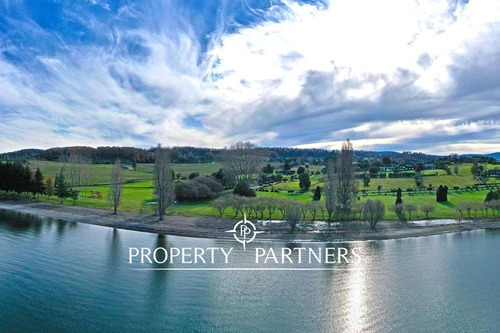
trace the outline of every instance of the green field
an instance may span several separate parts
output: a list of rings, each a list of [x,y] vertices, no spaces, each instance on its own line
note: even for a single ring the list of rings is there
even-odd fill
[[[45,178],[50,176],[54,178],[57,173],[63,168],[67,171],[71,166],[70,164],[66,163],[42,161],[31,160],[29,163],[30,169],[34,172],[38,166]],[[92,175],[91,178],[91,184],[106,184],[110,182],[111,172],[113,165],[109,164],[93,164],[89,166]],[[135,181],[139,180],[152,179],[152,173],[143,171],[135,171],[130,167],[124,166],[124,173],[125,181]]]
[[[407,192],[406,188],[415,188],[415,180],[411,178],[381,178],[372,179],[368,187],[364,187],[361,181],[359,189],[368,191],[366,196],[362,191],[359,195],[359,203],[368,199],[380,199],[385,203],[387,208],[386,219],[397,220],[396,214],[389,209],[395,202],[396,195],[389,190],[399,188],[403,188],[403,202],[416,204],[418,208],[423,204],[432,204],[435,208],[435,212],[431,213],[430,218],[456,218],[455,206],[465,201],[483,202],[488,190],[452,190],[454,186],[463,187],[472,185],[478,182],[470,173],[470,164],[459,165],[459,174],[448,175],[444,170],[427,170],[423,172],[424,186],[432,186],[447,185],[450,189],[447,203],[437,203],[435,199],[435,191],[413,192]],[[124,169],[125,181],[123,199],[120,210],[141,211],[154,214],[153,183],[153,164],[138,164],[137,172],[125,164]],[[81,193],[76,205],[104,208],[112,208],[107,198],[112,165],[91,165],[92,179],[92,185],[76,187]],[[296,200],[302,202],[311,202],[315,186],[323,186],[322,179],[324,175],[312,175],[310,191],[304,192],[300,191],[298,179],[264,187],[270,192],[257,192],[258,196],[271,196]],[[219,216],[217,212],[210,207],[211,201],[190,203],[176,203],[168,209],[167,213],[173,215]],[[210,163],[206,164],[171,164],[175,173],[181,172],[183,177],[187,177],[191,172],[198,172],[202,175],[209,175],[221,168],[221,163]],[[55,162],[37,161],[30,161],[30,168],[34,171],[36,167],[40,168],[45,177],[50,176],[54,177],[61,167],[68,168],[67,164]],[[89,198],[91,191],[101,191],[103,198]],[[223,217],[233,217],[235,212],[229,207]],[[42,200],[58,203],[60,199],[43,197]],[[413,214],[413,219],[423,218],[425,214],[418,212]],[[321,166],[311,166],[310,171],[321,170]],[[282,218],[277,210],[272,218]],[[376,193],[378,185],[383,186],[380,194]],[[64,204],[71,205],[73,200],[66,199]],[[500,181],[491,179],[487,183]],[[230,195],[230,191],[226,191],[223,195]],[[290,175],[284,177],[290,180]],[[289,194],[290,189],[295,192]]]
[[[172,163],[171,167],[175,173],[181,172],[183,177],[188,177],[190,173],[195,172],[199,172],[201,176],[207,175],[211,175],[211,174],[216,172],[223,166],[219,163],[214,162],[214,163],[195,164],[181,163]],[[153,170],[154,166],[153,164],[138,164],[137,169],[138,172],[143,172],[151,174]]]
[[[210,175],[213,173],[218,171],[221,167],[221,163],[193,164],[178,164],[172,163],[172,168],[175,173],[181,172],[183,176],[189,176],[190,173],[194,172],[198,172],[202,175]],[[152,176],[154,165],[152,164],[137,164],[137,171],[134,171],[130,165],[124,165],[124,171],[125,181],[136,181],[152,179],[153,175]],[[67,170],[71,165],[67,163],[53,162],[32,160],[28,163],[33,172],[38,166],[45,177],[54,177],[63,168]],[[92,184],[107,184],[110,180],[111,170],[114,165],[108,164],[94,164],[89,166],[92,174]]]

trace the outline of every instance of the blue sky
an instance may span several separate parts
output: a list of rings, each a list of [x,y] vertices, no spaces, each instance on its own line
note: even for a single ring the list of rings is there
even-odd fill
[[[357,149],[384,150],[409,150],[433,153],[479,153],[500,151],[500,0],[464,1],[365,0],[309,1],[108,1],[104,0],[46,1],[0,0],[0,152],[32,147],[39,148],[73,145],[123,145],[146,147],[158,144],[222,147],[245,139],[264,146],[288,146],[330,148],[338,149],[343,140],[350,138]]]

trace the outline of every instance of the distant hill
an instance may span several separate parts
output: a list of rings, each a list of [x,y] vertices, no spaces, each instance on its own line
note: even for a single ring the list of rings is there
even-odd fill
[[[461,156],[468,157],[490,157],[495,159],[498,161],[500,161],[500,152],[494,152],[496,153],[482,154],[467,154],[459,155],[459,157],[463,157]]]
[[[30,148],[28,149],[24,149],[16,151],[3,154],[0,154],[1,157],[3,155],[8,157],[14,159],[27,158],[31,158],[36,157],[43,153],[45,151],[41,149]]]
[[[57,147],[44,150],[40,149],[27,149],[1,154],[0,157],[12,159],[29,158],[34,158],[51,161],[66,161],[70,155],[76,153],[90,158],[95,163],[113,163],[116,158],[120,158],[122,161],[129,162],[136,161],[140,163],[150,163],[154,162],[154,156],[155,146],[148,149],[129,147],[121,147],[111,146],[94,148],[85,146],[74,146],[72,147]],[[365,159],[373,160],[388,157],[394,162],[401,163],[424,162],[432,162],[444,156],[434,155],[417,152],[371,151],[355,150],[355,156],[356,160]],[[171,148],[171,154],[172,162],[177,163],[205,163],[212,162],[218,159],[221,149],[183,146],[176,146]],[[276,160],[292,159],[313,160],[320,160],[328,156],[334,155],[338,155],[340,151],[330,151],[323,149],[304,149],[285,147],[271,147],[267,148],[260,148],[265,150],[268,156]],[[485,157],[494,158],[500,161],[500,152],[487,154],[466,154],[458,156],[466,158],[475,157]]]

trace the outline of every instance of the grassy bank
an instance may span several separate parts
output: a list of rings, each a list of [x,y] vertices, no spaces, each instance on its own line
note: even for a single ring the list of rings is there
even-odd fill
[[[457,216],[456,206],[466,201],[483,202],[488,190],[482,189],[476,190],[470,186],[478,182],[470,173],[470,164],[459,165],[459,173],[450,175],[442,170],[428,170],[424,172],[424,182],[426,186],[432,186],[447,185],[450,189],[447,203],[436,203],[435,191],[407,192],[406,188],[415,188],[415,180],[411,178],[380,178],[372,179],[369,186],[365,187],[360,183],[360,190],[367,190],[367,195],[360,192],[359,203],[370,199],[380,200],[385,203],[387,210],[385,219],[398,220],[398,216],[389,209],[395,202],[396,194],[389,189],[403,188],[403,203],[413,203],[419,208],[424,204],[433,205],[436,211],[430,214],[429,218],[453,218]],[[125,181],[123,199],[120,209],[131,211],[154,212],[153,187],[153,164],[138,164],[136,172],[129,166],[124,166]],[[107,200],[111,170],[112,165],[90,165],[92,185],[75,187],[81,192],[76,205],[100,208],[110,208],[110,204]],[[298,180],[292,180],[267,187],[268,192],[258,192],[258,196],[264,197],[269,196],[291,199],[303,202],[311,202],[315,186],[323,186],[322,175],[311,175],[311,190],[304,192],[300,191]],[[215,217],[219,214],[210,207],[211,201],[188,203],[177,203],[168,209],[167,213],[177,215],[208,216]],[[208,175],[217,171],[222,166],[218,163],[206,164],[171,164],[175,173],[181,172],[183,177],[187,176],[193,172],[199,172],[201,176]],[[35,161],[30,161],[30,167],[33,171],[39,166],[45,177],[54,176],[62,167],[68,169],[69,165],[57,162]],[[42,196],[40,200],[55,203],[59,202],[59,198]],[[101,191],[103,198],[90,198],[90,191]],[[234,211],[229,207],[222,217],[234,217]],[[412,218],[421,219],[426,216],[420,212],[414,212]],[[283,218],[278,211],[274,213],[273,218]],[[73,205],[72,199],[66,199],[64,204]],[[377,193],[378,185],[382,186],[381,194]],[[458,191],[452,189],[456,186],[461,187]],[[492,179],[488,183],[499,182]],[[321,169],[318,167],[312,171],[316,171]],[[466,185],[472,188],[465,189]],[[224,195],[231,194],[227,191]]]

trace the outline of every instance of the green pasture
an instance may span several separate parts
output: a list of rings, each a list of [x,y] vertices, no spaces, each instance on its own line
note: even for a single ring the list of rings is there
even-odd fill
[[[213,173],[218,171],[222,166],[220,163],[215,162],[213,163],[202,163],[198,164],[192,163],[172,163],[171,167],[176,175],[179,172],[181,172],[183,177],[188,177],[190,173],[195,172],[199,172],[201,176],[206,175],[210,175]],[[154,166],[153,164],[143,164],[139,163],[137,166],[137,171],[152,174]]]
[[[450,188],[447,203],[437,203],[435,199],[435,191],[416,192],[407,192],[406,188],[415,188],[415,180],[411,178],[380,178],[372,179],[368,187],[364,187],[360,180],[360,190],[365,189],[369,191],[367,197],[360,191],[358,201],[363,202],[368,199],[382,200],[386,205],[387,210],[386,219],[397,220],[398,216],[389,209],[395,203],[396,193],[385,193],[391,189],[403,188],[403,202],[414,203],[419,207],[423,204],[432,204],[435,208],[435,212],[430,214],[430,218],[452,218],[456,216],[455,206],[465,201],[483,202],[488,190],[461,190],[457,191],[453,190],[454,186],[464,187],[478,182],[470,173],[470,164],[459,165],[459,175],[449,175],[442,170],[425,170],[423,179],[426,186],[432,184],[433,186],[446,185]],[[152,178],[153,164],[139,164],[136,172],[128,166],[124,167],[125,178],[128,182],[124,185],[123,200],[119,209],[133,211],[154,212],[153,185]],[[256,192],[259,197],[272,196],[306,202],[312,201],[314,190],[318,185],[322,186],[323,175],[311,175],[311,188],[305,192],[300,191],[298,179],[266,187],[269,192]],[[91,185],[78,187],[80,195],[76,205],[103,208],[112,208],[107,199],[109,185]],[[176,203],[169,208],[167,213],[173,215],[179,214],[197,216],[218,216],[218,212],[210,207],[211,201],[187,203]],[[171,164],[174,172],[182,172],[183,176],[187,176],[192,172],[198,172],[202,175],[208,175],[219,170],[221,163],[209,163],[205,164]],[[45,177],[54,176],[65,164],[56,162],[30,161],[30,166],[33,170],[39,166]],[[91,165],[94,183],[99,184],[109,183],[112,165]],[[101,191],[103,198],[89,198],[91,191]],[[223,217],[234,217],[234,211],[228,207]],[[424,213],[417,212],[413,214],[413,219],[424,218]],[[42,200],[58,203],[60,199],[43,197]],[[277,210],[272,218],[282,218]],[[66,199],[65,204],[69,205],[73,204],[72,199]],[[382,186],[381,194],[376,193],[378,185]],[[223,195],[230,195],[231,191],[226,191]],[[490,178],[489,182],[499,182]],[[314,170],[321,168],[311,166]],[[280,192],[270,192],[273,189]],[[290,189],[295,192],[289,194]],[[284,177],[290,179],[290,175]]]
[[[62,168],[67,170],[71,165],[67,163],[43,161],[30,160],[29,165],[32,171],[35,171],[38,166],[45,178],[50,176],[55,178],[55,176]],[[94,164],[90,165],[92,177],[92,184],[105,184],[110,182],[111,172],[113,165],[109,164]],[[130,167],[124,166],[124,175],[125,181],[135,181],[139,180],[152,179],[152,174],[144,171],[135,171]]]

